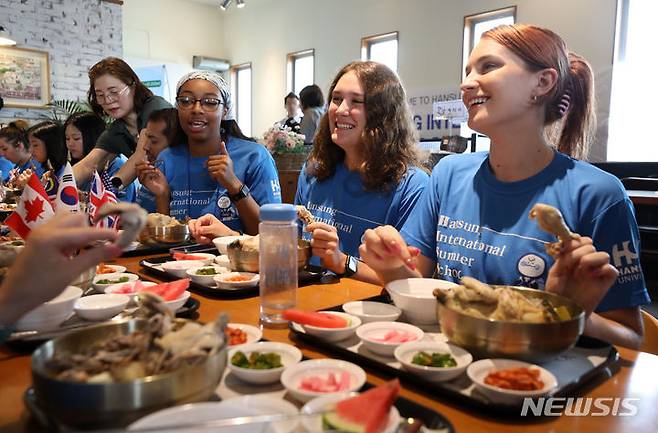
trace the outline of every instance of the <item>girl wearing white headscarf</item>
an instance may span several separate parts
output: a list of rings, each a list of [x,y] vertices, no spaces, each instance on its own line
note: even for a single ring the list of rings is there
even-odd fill
[[[281,199],[278,176],[273,159],[264,147],[246,138],[233,118],[231,96],[229,86],[218,73],[204,71],[188,73],[178,82],[176,99],[181,128],[186,136],[186,142],[173,145],[161,152],[154,164],[142,162],[137,165],[140,180],[156,197],[157,212],[174,216],[180,220],[192,219],[189,224],[195,237],[199,242],[209,242],[213,237],[241,233],[257,234],[258,228],[258,216],[259,206],[268,203],[279,203]]]

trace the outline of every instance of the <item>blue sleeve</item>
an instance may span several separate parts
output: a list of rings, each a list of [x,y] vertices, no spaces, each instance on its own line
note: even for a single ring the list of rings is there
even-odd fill
[[[422,255],[436,262],[436,228],[439,217],[440,203],[440,198],[439,179],[446,175],[442,167],[441,161],[432,172],[426,188],[422,191],[421,195],[402,228],[401,234],[408,244],[419,248]]]
[[[270,203],[281,203],[281,190],[278,175],[274,161],[272,157],[263,146],[258,146],[258,157],[253,165],[245,182],[250,190],[252,195],[259,206]]]
[[[294,200],[294,205],[304,205],[308,202],[310,190],[308,179],[308,175],[306,173],[306,162],[302,167],[298,179],[298,183],[296,192]]]
[[[397,230],[401,230],[413,210],[417,204],[427,186],[429,180],[429,176],[425,172],[418,168],[413,168],[408,171],[401,188],[398,189],[397,193],[399,197],[399,202],[396,214],[392,219],[391,223]]]
[[[631,201],[626,196],[625,200],[619,201],[605,210],[592,221],[592,236],[593,243],[597,250],[607,252],[610,256],[610,261],[620,273],[619,277],[598,306],[596,312],[602,312],[616,309],[633,307],[649,303],[650,299],[645,284],[639,258],[640,246],[639,232],[635,218]]]
[[[138,181],[136,180],[125,187],[117,193],[117,199],[121,201],[128,202],[135,202],[136,198],[137,185]],[[112,178],[119,170],[128,159],[122,155],[115,158],[110,164],[107,171],[109,177]]]

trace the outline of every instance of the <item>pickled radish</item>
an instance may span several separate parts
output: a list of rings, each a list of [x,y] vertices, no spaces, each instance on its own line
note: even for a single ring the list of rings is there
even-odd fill
[[[402,343],[417,340],[417,336],[412,333],[405,331],[391,330],[386,333],[383,337],[372,337],[369,339],[378,342],[393,343]]]
[[[309,376],[305,378],[300,382],[299,389],[312,392],[325,393],[345,391],[349,389],[351,376],[348,372],[341,372],[340,375],[333,373],[329,373],[327,377],[323,377],[318,375],[314,376]]]

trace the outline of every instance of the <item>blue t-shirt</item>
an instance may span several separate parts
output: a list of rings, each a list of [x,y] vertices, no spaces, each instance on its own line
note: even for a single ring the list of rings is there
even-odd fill
[[[433,170],[428,188],[402,230],[402,234],[409,244],[419,247],[423,255],[437,261],[437,273],[439,278],[457,282],[462,276],[472,276],[491,284],[517,285],[543,289],[553,260],[546,252],[544,246],[547,242],[556,242],[555,237],[540,229],[536,221],[528,218],[529,211],[535,203],[545,203],[560,210],[569,228],[580,235],[591,237],[597,250],[609,252],[612,263],[621,273],[596,310],[601,311],[637,306],[649,302],[639,259],[639,235],[632,205],[620,182],[614,177],[587,163],[556,153],[552,162],[538,174],[519,182],[502,182],[496,179],[489,166],[488,152],[478,152],[473,154],[444,157]]]
[[[46,171],[42,165],[42,164],[32,157],[27,161],[27,162],[20,166],[16,166],[19,170],[19,174],[28,169],[33,169],[33,170],[39,179]]]
[[[144,185],[141,185],[137,192],[136,203],[138,204],[149,213],[153,213],[157,211],[156,198],[154,194]]]
[[[312,213],[316,220],[336,227],[339,238],[340,251],[359,258],[359,249],[364,231],[383,225],[391,225],[400,230],[428,182],[428,174],[416,167],[409,168],[399,184],[389,190],[379,191],[365,191],[360,174],[356,171],[349,171],[342,162],[336,166],[334,174],[329,178],[322,181],[306,173],[305,166],[300,174],[295,200],[295,204],[303,205]],[[310,240],[310,233],[304,231],[304,237]]]
[[[117,200],[121,201],[130,202],[135,202],[136,196],[136,192],[139,182],[136,180],[121,190],[116,192]],[[121,167],[128,159],[123,155],[119,155],[110,162],[107,168],[107,173],[110,179],[118,172]],[[90,190],[92,183],[91,180],[88,184],[87,190]]]
[[[14,164],[10,161],[3,157],[0,157],[0,170],[2,174],[1,179],[4,183],[8,180],[10,175],[10,171],[14,168]]]
[[[161,169],[167,179],[171,191],[170,216],[183,220],[187,217],[196,218],[208,213],[212,214],[233,230],[244,231],[236,206],[231,202],[227,190],[217,182],[211,178],[206,167],[207,157],[194,157],[190,155],[187,144],[184,143],[178,146],[170,147],[162,151],[157,158],[163,161]],[[227,151],[233,162],[235,176],[250,189],[252,197],[260,205],[281,202],[281,193],[278,176],[273,158],[263,146],[251,141],[230,137],[226,145]]]

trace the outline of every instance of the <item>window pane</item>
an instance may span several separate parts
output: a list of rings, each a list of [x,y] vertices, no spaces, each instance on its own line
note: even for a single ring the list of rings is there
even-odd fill
[[[654,69],[655,56],[651,54],[655,51],[655,39],[650,36],[658,12],[658,3],[646,1],[628,0],[628,11],[627,22],[620,25],[626,27],[626,38],[618,41],[625,44],[616,48],[624,55],[617,58],[613,68],[613,76],[609,120],[607,161],[658,161],[658,147],[649,126],[655,123],[655,107],[656,91],[654,85],[638,87],[646,83],[641,73],[651,73]]]
[[[246,136],[251,136],[252,132],[251,119],[251,114],[252,110],[251,105],[251,67],[237,69],[237,121],[241,129]]]
[[[370,60],[382,63],[386,65],[394,71],[397,71],[398,61],[398,42],[396,38],[392,40],[390,40],[379,42],[374,42],[370,44]]]
[[[305,87],[313,84],[314,66],[314,55],[308,55],[306,56],[294,58],[294,79],[293,92],[298,95],[301,90]]]
[[[496,18],[489,20],[479,22],[475,23],[473,30],[473,47],[475,47],[480,39],[482,34],[487,31],[491,29],[500,25],[514,24],[514,16],[506,16],[504,17]]]

